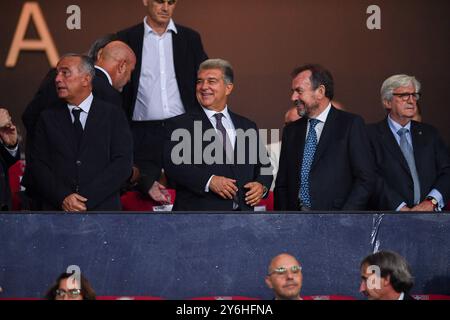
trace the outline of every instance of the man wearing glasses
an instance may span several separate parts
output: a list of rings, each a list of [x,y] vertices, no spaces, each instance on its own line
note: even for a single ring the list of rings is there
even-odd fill
[[[135,52],[137,59],[136,67],[131,77],[131,83],[124,88],[124,101],[123,106],[130,122],[134,140],[134,160],[141,173],[141,178],[138,186],[141,192],[150,196],[153,200],[165,203],[170,202],[168,192],[158,181],[161,175],[166,120],[185,113],[189,113],[199,108],[195,95],[195,86],[197,71],[200,63],[208,58],[204,51],[200,35],[194,30],[174,23],[172,17],[178,4],[178,0],[142,0],[147,14],[144,21],[135,26],[118,32],[118,37],[129,45]]]
[[[417,111],[417,102],[421,96],[420,91],[421,85],[415,77],[401,74],[392,76],[385,80],[381,88],[381,99],[384,107],[387,112],[387,117],[380,122],[368,126],[371,143],[377,166],[377,190],[372,200],[373,209],[386,210],[409,211],[440,211],[448,200],[450,195],[450,159],[449,150],[434,127],[412,120]]]
[[[302,285],[302,267],[295,257],[286,253],[283,253],[273,258],[269,266],[267,275],[265,281],[268,287],[273,290],[275,296],[275,300],[302,300],[300,293]]]

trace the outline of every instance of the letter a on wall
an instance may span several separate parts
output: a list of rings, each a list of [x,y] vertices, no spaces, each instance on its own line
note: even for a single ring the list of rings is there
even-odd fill
[[[9,53],[6,62],[6,67],[11,68],[16,66],[20,52],[21,51],[45,51],[50,65],[55,68],[59,58],[57,50],[50,33],[41,10],[37,2],[26,2],[23,7]],[[39,39],[25,39],[27,28],[32,18],[39,36]]]

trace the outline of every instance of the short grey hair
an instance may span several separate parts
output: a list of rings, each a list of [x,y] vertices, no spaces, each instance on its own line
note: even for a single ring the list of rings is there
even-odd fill
[[[227,61],[222,59],[208,59],[201,63],[199,67],[199,71],[203,70],[216,69],[221,69],[224,75],[224,80],[226,84],[230,84],[234,83],[234,73],[232,65]]]
[[[408,293],[414,285],[414,279],[411,273],[410,268],[406,260],[402,256],[395,252],[391,251],[380,251],[366,257],[361,263],[361,268],[366,265],[369,266],[378,266],[380,269],[381,277],[385,278],[389,276],[390,278],[390,283],[397,293],[403,292]]]
[[[420,82],[413,76],[411,76],[404,74],[397,74],[399,75],[394,75],[386,79],[383,83],[380,91],[382,103],[384,101],[391,101],[393,97],[393,92],[396,88],[408,86],[412,84],[414,87],[416,92],[420,92],[421,86]]]
[[[64,55],[63,55],[60,60],[60,61],[65,58],[71,57],[75,57],[80,58],[79,71],[84,74],[89,74],[93,80],[94,76],[95,78],[95,69],[94,62],[89,56],[80,54],[73,53],[69,53]]]

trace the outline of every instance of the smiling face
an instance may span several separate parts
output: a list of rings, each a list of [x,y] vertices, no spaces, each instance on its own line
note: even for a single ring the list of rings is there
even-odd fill
[[[165,29],[169,23],[174,11],[176,7],[176,1],[172,0],[143,0],[144,7],[147,7],[147,15],[148,19],[147,22],[153,27],[161,27]]]
[[[398,123],[404,127],[414,117],[417,112],[417,100],[412,94],[416,93],[416,89],[412,83],[410,85],[396,88],[393,92],[393,96],[390,101],[386,100],[383,101],[385,107],[389,112],[391,118]],[[411,94],[406,99],[397,95],[409,93]]]
[[[319,86],[317,89],[313,89],[313,86],[311,82],[311,76],[312,74],[310,70],[306,70],[301,72],[293,79],[292,84],[292,90],[291,101],[296,105],[299,115],[303,116],[304,115],[311,117],[317,116],[322,111],[320,105],[320,99],[324,97],[325,89],[323,86]]]
[[[292,256],[287,254],[281,254],[273,259],[270,265],[268,274],[265,280],[267,286],[273,290],[277,300],[296,300],[300,299],[300,293],[303,278],[299,262]]]
[[[220,69],[205,69],[198,72],[196,88],[196,94],[198,102],[205,108],[211,110],[219,112],[223,110],[227,103],[227,98],[231,93],[233,89],[233,84],[227,84],[224,79],[224,72]]]

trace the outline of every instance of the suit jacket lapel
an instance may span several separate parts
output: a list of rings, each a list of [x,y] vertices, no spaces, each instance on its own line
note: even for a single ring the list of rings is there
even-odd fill
[[[330,111],[328,115],[321,134],[320,138],[314,158],[311,168],[311,172],[314,167],[318,162],[322,156],[325,150],[327,149],[331,142],[333,137],[333,133],[336,132],[335,127],[337,123],[337,119],[338,115],[334,107],[331,107]]]
[[[91,105],[84,129],[84,130],[81,141],[79,151],[80,155],[86,146],[88,141],[92,140],[91,137],[96,134],[97,130],[95,130],[99,127],[99,123],[103,118],[101,112],[96,106],[98,101],[95,97]]]
[[[421,124],[413,121],[411,123],[411,132],[413,149],[416,168],[419,177],[419,181],[422,183],[425,179],[422,178],[421,173],[426,172],[426,167],[429,162],[427,159],[427,153],[422,151],[426,148],[426,140],[424,136],[421,128]],[[421,191],[423,191],[425,187],[421,185]]]
[[[55,127],[58,128],[57,131],[60,132],[63,137],[65,137],[64,141],[69,141],[69,144],[63,144],[66,146],[72,151],[76,153],[77,149],[76,142],[73,125],[69,110],[65,102],[61,102],[58,106],[55,107],[54,119],[55,121]]]
[[[144,32],[145,30],[143,22],[138,29],[134,32],[132,37],[130,37],[130,47],[134,49],[136,56],[136,64],[132,80],[134,93],[133,91],[133,97],[136,97],[139,86],[139,80],[141,72],[142,62],[142,54],[144,38]]]
[[[172,33],[173,54],[175,73],[177,75],[179,75],[181,70],[183,69],[183,63],[182,65],[183,59],[182,59],[186,54],[186,49],[187,47],[186,38],[181,35],[180,32],[181,32],[177,25],[177,29],[178,33],[172,32]],[[177,76],[178,85],[180,86],[179,80],[180,81],[179,77]]]

